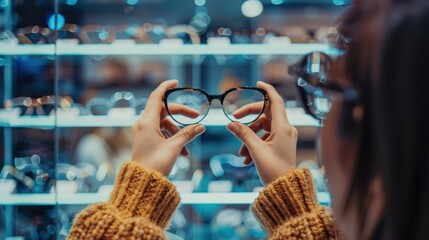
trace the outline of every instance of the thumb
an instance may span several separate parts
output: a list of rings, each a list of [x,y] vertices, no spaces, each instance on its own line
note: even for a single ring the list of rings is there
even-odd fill
[[[197,125],[191,125],[184,128],[168,139],[168,141],[172,143],[178,149],[182,149],[186,144],[190,142],[205,131],[206,130],[204,126],[200,124],[195,124]]]
[[[244,125],[236,122],[232,122],[227,125],[227,129],[232,133],[246,145],[250,151],[252,151],[254,147],[261,143],[262,140],[247,126]]]

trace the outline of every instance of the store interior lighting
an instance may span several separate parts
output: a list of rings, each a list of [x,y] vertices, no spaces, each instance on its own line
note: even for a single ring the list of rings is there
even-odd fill
[[[128,0],[126,1],[128,5],[136,5],[138,2],[138,0]]]
[[[344,0],[333,0],[332,3],[337,6],[341,6],[346,4],[346,1]]]
[[[200,6],[200,7],[205,5],[206,4],[206,0],[195,0],[195,5]]]
[[[243,15],[249,18],[253,18],[259,16],[263,11],[263,4],[258,0],[248,0],[244,2],[241,7],[241,12],[242,10]]]
[[[280,5],[284,3],[284,0],[271,0],[271,3],[275,5]]]
[[[66,3],[68,5],[76,5],[78,1],[79,0],[67,0]]]

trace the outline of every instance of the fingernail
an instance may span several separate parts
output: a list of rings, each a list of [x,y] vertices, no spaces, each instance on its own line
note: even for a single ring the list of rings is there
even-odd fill
[[[235,134],[236,133],[239,131],[239,125],[238,127],[237,123],[233,123],[235,122],[231,123],[227,125],[227,129],[231,132]]]
[[[201,125],[198,125],[194,130],[194,131],[197,135],[203,133],[205,131],[205,127]]]

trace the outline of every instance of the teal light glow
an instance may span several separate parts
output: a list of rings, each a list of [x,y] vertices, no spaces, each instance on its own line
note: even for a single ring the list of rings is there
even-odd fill
[[[337,6],[341,6],[346,4],[345,0],[333,0],[332,3]]]
[[[128,5],[136,5],[138,2],[138,0],[128,0],[126,1]]]
[[[279,5],[284,3],[284,0],[271,0],[271,3],[275,5]]]
[[[5,8],[9,5],[9,1],[7,0],[0,0],[0,6],[1,8]]]
[[[78,1],[79,0],[67,0],[66,3],[68,5],[76,5]]]
[[[195,0],[195,4],[198,6],[204,6],[206,4],[206,0]]]
[[[61,14],[57,14],[56,16],[58,16],[55,18],[55,14],[52,14],[48,19],[48,27],[52,30],[57,30],[62,29],[65,23],[65,18]],[[56,19],[56,24],[55,22]]]

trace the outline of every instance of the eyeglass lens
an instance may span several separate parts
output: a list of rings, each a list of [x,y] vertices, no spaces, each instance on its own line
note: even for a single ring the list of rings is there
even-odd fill
[[[202,92],[193,90],[183,89],[185,90],[180,90],[170,93],[167,98],[167,107],[172,118],[177,122],[184,125],[194,124],[200,122],[207,114],[209,109],[210,103],[209,105],[209,100],[206,95]],[[178,107],[182,107],[184,106],[191,109],[195,111],[196,115],[188,116],[184,115],[180,112],[173,111]]]
[[[304,80],[300,78],[298,81],[298,85],[301,87],[306,99],[305,100],[307,106],[312,115],[313,115],[320,119],[325,119],[326,115],[330,110],[331,106],[331,99],[330,99],[328,94],[321,88],[315,87],[310,85]]]
[[[263,110],[265,97],[264,94],[254,89],[239,89],[227,93],[224,98],[223,104],[222,104],[224,112],[231,121],[235,121],[243,123],[249,123],[255,121],[259,117]],[[245,116],[240,118],[240,117],[233,115],[236,111],[244,108],[245,107],[252,107],[251,114]]]

